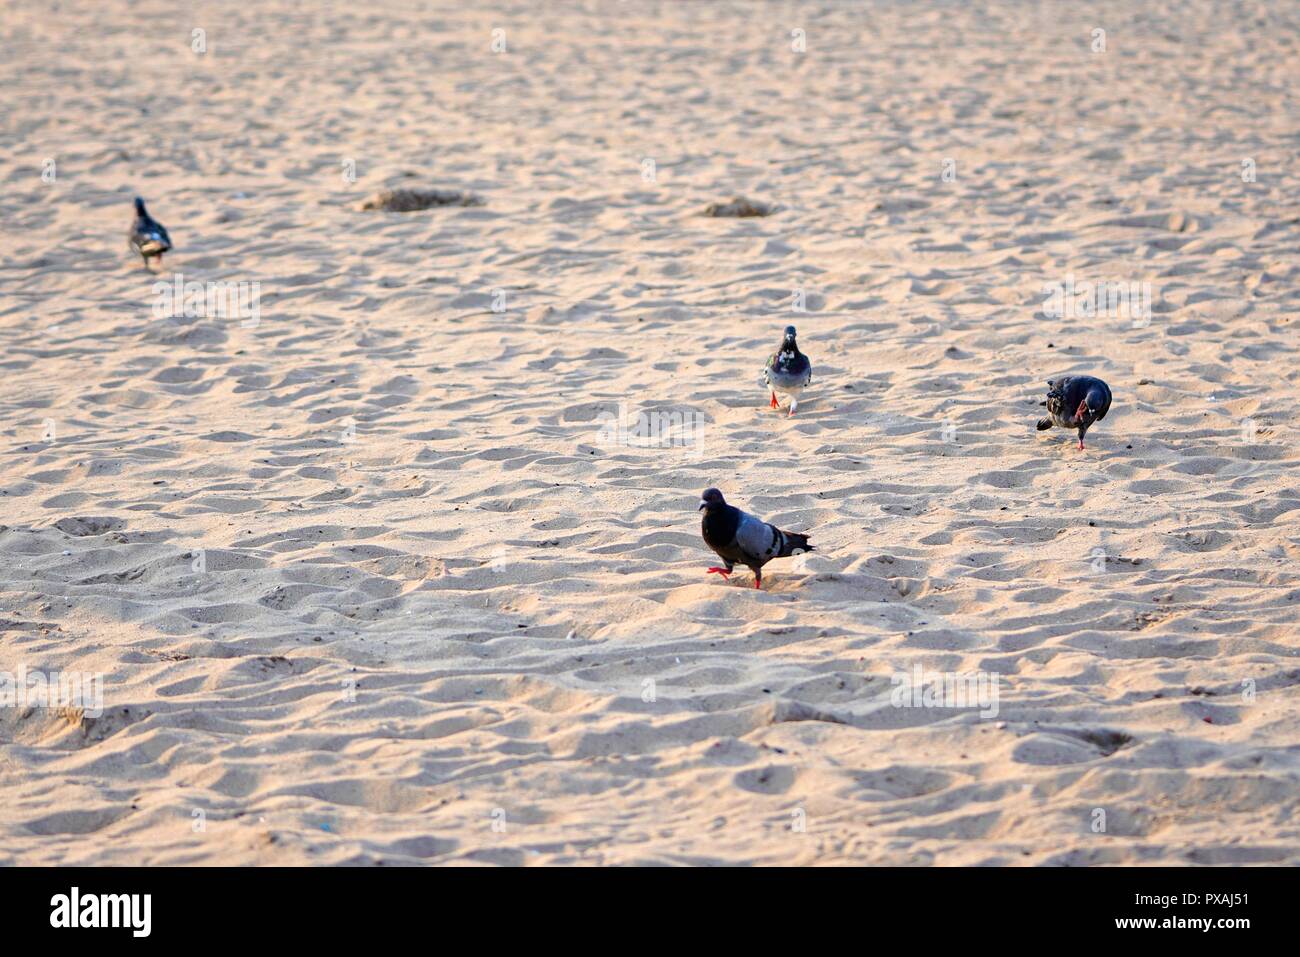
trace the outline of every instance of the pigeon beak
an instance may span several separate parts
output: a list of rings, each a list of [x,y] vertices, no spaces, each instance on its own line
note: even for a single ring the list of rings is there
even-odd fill
[[[706,509],[706,501],[701,500],[698,507],[697,511]]]

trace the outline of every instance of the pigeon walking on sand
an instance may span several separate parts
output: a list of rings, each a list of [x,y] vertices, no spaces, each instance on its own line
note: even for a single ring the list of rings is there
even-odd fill
[[[163,254],[171,250],[172,244],[166,229],[147,213],[143,199],[138,197],[134,201],[136,217],[128,234],[130,246],[134,252],[140,255],[146,268],[150,268],[150,259],[155,257],[161,267]]]
[[[790,396],[788,415],[792,416],[797,408],[798,396],[811,381],[812,371],[810,360],[798,349],[795,326],[786,326],[780,347],[768,360],[763,373],[763,383],[771,392],[770,408],[779,408],[777,393]]]
[[[747,565],[755,574],[755,588],[761,588],[761,568],[771,560],[814,550],[807,535],[782,530],[726,503],[722,494],[716,487],[704,490],[699,507],[703,511],[702,532],[705,541],[723,560],[725,567],[709,567],[706,573],[717,573],[728,579],[736,564]]]
[[[1068,429],[1077,429],[1079,438],[1078,449],[1084,449],[1084,435],[1091,426],[1105,417],[1112,402],[1111,390],[1105,382],[1092,376],[1069,376],[1056,380],[1048,380],[1049,389],[1045,403],[1050,417],[1038,420],[1037,427],[1039,431],[1050,429],[1053,425]]]

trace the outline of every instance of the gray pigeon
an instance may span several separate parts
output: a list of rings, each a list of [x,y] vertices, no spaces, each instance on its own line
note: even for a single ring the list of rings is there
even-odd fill
[[[716,573],[728,578],[737,563],[748,566],[755,573],[755,588],[761,588],[761,569],[769,560],[814,550],[807,535],[782,530],[726,503],[721,492],[716,487],[704,490],[699,507],[703,511],[702,532],[705,541],[724,561],[726,567],[710,567],[706,573]]]
[[[141,256],[146,268],[150,268],[150,259],[155,257],[161,267],[163,254],[171,250],[172,246],[167,230],[147,213],[143,199],[138,197],[134,201],[136,216],[128,233],[129,244],[132,250]]]
[[[780,347],[767,361],[763,374],[763,383],[771,392],[771,409],[779,408],[777,392],[790,396],[789,415],[793,415],[797,407],[798,396],[811,381],[812,371],[810,360],[798,349],[795,326],[786,326]]]
[[[1068,429],[1077,429],[1079,438],[1078,449],[1084,449],[1084,436],[1091,425],[1105,417],[1111,405],[1111,390],[1105,382],[1092,376],[1068,376],[1057,380],[1048,380],[1049,390],[1045,404],[1050,417],[1038,420],[1037,428],[1040,432],[1056,426]]]

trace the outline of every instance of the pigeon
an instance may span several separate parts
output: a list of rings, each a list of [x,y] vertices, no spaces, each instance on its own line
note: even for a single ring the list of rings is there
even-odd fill
[[[1077,429],[1079,438],[1078,449],[1084,449],[1084,435],[1093,424],[1106,416],[1111,404],[1111,390],[1105,382],[1092,376],[1069,376],[1056,380],[1048,380],[1049,390],[1045,404],[1050,416],[1037,421],[1037,429],[1041,431],[1049,429],[1054,425],[1062,428]]]
[[[763,372],[762,382],[771,392],[770,408],[775,409],[779,408],[777,392],[790,396],[789,416],[793,415],[797,407],[798,396],[811,381],[812,369],[809,359],[800,352],[796,340],[796,330],[794,326],[786,326],[780,347],[768,360]]]
[[[150,259],[156,257],[161,267],[163,254],[172,249],[171,241],[166,229],[148,215],[142,198],[137,197],[134,201],[136,217],[128,234],[131,249],[141,256],[146,268],[150,268]]]
[[[761,588],[761,568],[772,559],[814,550],[807,535],[782,530],[726,503],[722,493],[716,488],[708,488],[702,495],[699,510],[703,510],[702,533],[705,543],[721,557],[726,567],[708,567],[706,574],[717,573],[728,579],[737,563],[748,566],[755,574],[755,588]]]

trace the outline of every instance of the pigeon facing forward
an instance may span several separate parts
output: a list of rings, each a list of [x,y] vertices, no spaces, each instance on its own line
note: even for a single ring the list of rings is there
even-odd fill
[[[770,408],[779,408],[777,392],[790,396],[789,416],[793,415],[797,407],[798,396],[811,381],[812,371],[810,360],[798,349],[795,326],[786,326],[780,347],[768,360],[763,373],[763,383],[771,392]]]
[[[748,566],[755,573],[755,588],[761,588],[761,568],[772,559],[814,550],[807,535],[782,530],[726,503],[721,492],[716,487],[704,490],[699,507],[703,511],[702,532],[705,541],[723,560],[725,567],[709,567],[707,573],[720,573],[726,580],[737,563]]]
[[[1045,403],[1050,417],[1038,420],[1037,427],[1039,431],[1050,429],[1054,425],[1062,428],[1077,429],[1079,438],[1078,449],[1084,449],[1084,436],[1091,425],[1105,417],[1111,405],[1111,390],[1105,382],[1092,376],[1069,376],[1056,380],[1048,380],[1049,389]]]
[[[148,215],[143,199],[137,197],[134,201],[136,217],[128,234],[131,249],[141,256],[146,268],[150,268],[150,258],[156,258],[161,267],[163,254],[172,249],[171,240],[165,228]]]

